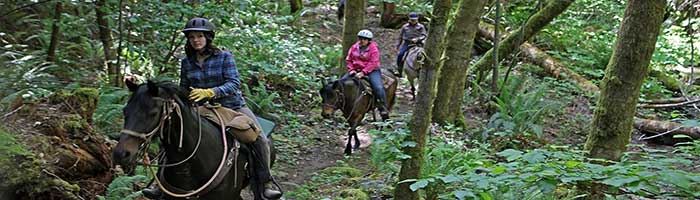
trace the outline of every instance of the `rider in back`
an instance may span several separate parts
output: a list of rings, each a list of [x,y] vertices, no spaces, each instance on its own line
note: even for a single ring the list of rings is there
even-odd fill
[[[372,42],[373,35],[371,31],[365,29],[360,31],[358,34],[359,41],[352,45],[346,58],[346,65],[349,71],[340,79],[342,80],[347,79],[353,76],[360,79],[366,76],[368,77],[375,97],[379,103],[378,108],[383,119],[388,119],[386,96],[383,86],[382,77],[380,67],[380,53],[376,42]]]
[[[393,72],[397,77],[402,77],[403,67],[403,58],[409,47],[409,44],[416,44],[423,41],[427,37],[427,32],[424,26],[418,22],[419,16],[416,12],[412,12],[408,15],[409,21],[401,27],[401,30],[399,38],[399,42],[396,48],[399,52],[397,59],[397,71]]]

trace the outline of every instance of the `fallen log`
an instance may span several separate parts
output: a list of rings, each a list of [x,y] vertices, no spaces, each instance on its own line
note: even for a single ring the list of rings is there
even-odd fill
[[[690,99],[686,101],[682,102],[675,103],[657,104],[640,104],[636,107],[641,108],[669,108],[680,107],[693,104],[699,102],[700,102],[700,98],[695,98],[697,99]]]
[[[687,101],[689,99],[700,99],[700,97],[696,96],[692,96],[687,99],[684,97],[677,97],[666,99],[645,100],[640,100],[640,103],[649,104],[666,104],[679,103]]]
[[[523,52],[522,56],[537,65],[545,69],[547,74],[555,78],[568,80],[572,81],[578,85],[584,90],[596,92],[600,90],[596,85],[582,76],[568,68],[564,67],[559,60],[549,55],[528,42],[524,42],[519,48],[521,52]],[[478,37],[483,37],[492,41],[496,38],[493,35],[493,25],[482,23],[477,34]]]
[[[683,125],[679,123],[662,121],[645,119],[635,118],[634,127],[644,133],[651,133],[644,137],[640,138],[640,140],[650,140],[661,141],[666,144],[674,144],[679,142],[688,141],[683,139],[677,138],[673,138],[674,135],[686,135],[690,137],[695,140],[700,139],[700,127],[683,127]]]
[[[396,29],[407,23],[408,19],[408,13],[401,14],[399,13],[395,13],[396,4],[393,2],[383,2],[383,9],[382,14],[380,18],[380,25],[384,28]],[[419,13],[420,19],[419,17],[419,22],[427,25],[429,21],[427,17]]]

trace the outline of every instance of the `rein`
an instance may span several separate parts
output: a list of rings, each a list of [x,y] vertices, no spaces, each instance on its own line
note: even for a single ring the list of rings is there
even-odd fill
[[[228,158],[228,165],[224,167],[227,162],[228,155],[226,134],[223,119],[218,112],[214,111],[220,122],[224,150],[221,161],[216,171],[206,183],[197,189],[192,191],[188,191],[180,189],[168,184],[166,180],[161,181],[153,167],[171,167],[180,165],[191,159],[198,151],[200,146],[202,137],[201,122],[199,114],[197,114],[198,118],[198,138],[196,146],[190,155],[186,158],[176,163],[168,164],[151,164],[150,160],[144,150],[149,148],[152,137],[158,132],[161,138],[164,137],[163,132],[165,122],[171,120],[171,115],[174,111],[180,119],[180,132],[179,136],[178,149],[182,149],[184,133],[184,122],[180,105],[176,103],[174,99],[166,99],[155,96],[155,100],[164,102],[160,120],[155,128],[147,133],[139,132],[126,129],[121,129],[120,133],[143,139],[144,141],[139,148],[137,157],[144,156],[143,162],[137,164],[147,166],[153,175],[155,180],[162,191],[167,194],[174,197],[183,198],[191,197],[203,191],[207,192],[212,190],[214,186],[218,185],[222,181],[223,177],[218,175],[223,171],[228,172],[232,163]],[[167,189],[164,184],[174,188],[174,190],[183,191],[179,193],[173,192]],[[231,151],[232,155],[237,155],[237,147],[238,143],[234,142],[237,146]],[[233,158],[233,162],[237,163],[237,159]],[[237,175],[234,175],[234,180],[237,180]]]
[[[335,92],[337,97],[335,98],[337,99],[334,104],[335,105],[328,104],[324,104],[324,106],[329,107],[335,110],[345,106],[346,105],[344,92],[343,83],[339,83],[339,88],[333,91]],[[355,113],[357,105],[363,96],[368,95],[367,90],[363,87],[361,82],[359,82],[359,80],[352,78],[353,82],[358,85],[359,88],[361,88],[359,92],[361,93],[356,97],[354,102],[353,102],[350,114],[345,118],[348,119]],[[374,101],[370,101],[371,104]]]

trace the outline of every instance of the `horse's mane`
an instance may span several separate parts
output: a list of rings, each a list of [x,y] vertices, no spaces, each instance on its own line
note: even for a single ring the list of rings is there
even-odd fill
[[[155,81],[149,80],[145,83],[139,85],[136,91],[135,95],[132,96],[130,101],[144,102],[143,98],[147,96],[157,96],[163,98],[172,98],[176,100],[179,104],[184,105],[189,105],[190,103],[188,98],[189,92],[189,88],[181,87],[177,84],[173,82],[167,81]],[[157,94],[152,93],[154,88],[157,88]]]
[[[175,83],[170,81],[163,81],[159,82],[154,82],[155,85],[160,89],[164,89],[165,93],[169,94],[173,94],[185,103],[188,103],[188,96],[190,91],[188,88],[182,87]]]

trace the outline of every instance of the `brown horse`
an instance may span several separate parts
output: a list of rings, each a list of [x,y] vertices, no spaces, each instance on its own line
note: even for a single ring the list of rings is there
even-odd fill
[[[377,108],[375,105],[375,99],[368,86],[364,85],[361,81],[355,78],[350,78],[343,80],[338,80],[328,83],[324,83],[320,90],[320,94],[323,100],[323,107],[322,116],[326,118],[330,117],[338,109],[342,110],[343,114],[350,126],[348,133],[348,139],[344,153],[348,155],[351,154],[351,140],[354,136],[355,142],[354,149],[359,148],[360,142],[356,132],[356,128],[364,117],[367,112],[372,111]],[[390,112],[394,102],[395,92],[397,88],[397,83],[396,79],[393,75],[382,70],[384,86],[386,94],[387,112]]]

